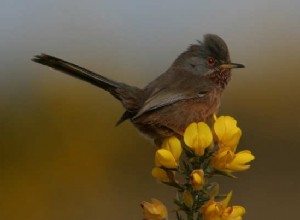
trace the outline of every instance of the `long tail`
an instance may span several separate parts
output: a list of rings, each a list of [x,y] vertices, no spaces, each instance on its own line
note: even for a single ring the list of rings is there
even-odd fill
[[[123,83],[116,82],[98,74],[72,63],[63,60],[46,54],[42,54],[34,57],[32,61],[45,65],[77,78],[90,83],[109,92],[116,98],[121,101],[123,105],[127,110],[124,114],[121,122],[129,118],[140,108],[143,101],[142,97],[143,90],[136,87],[130,86]]]
[[[107,78],[97,74],[91,71],[81,67],[77,65],[49,55],[45,54],[35,56],[32,60],[32,61],[48,66],[55,69],[72,76],[90,83],[105,90],[110,92],[118,99],[120,98],[114,94],[114,90],[120,86],[119,83],[112,81]]]

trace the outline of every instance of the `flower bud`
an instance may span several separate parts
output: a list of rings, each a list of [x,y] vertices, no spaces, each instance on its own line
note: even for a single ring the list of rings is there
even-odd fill
[[[194,203],[193,197],[191,193],[189,191],[185,190],[183,193],[183,199],[184,203],[187,207],[191,209],[193,207],[193,203]]]
[[[143,208],[143,212],[144,218],[146,220],[163,220],[167,219],[167,210],[164,204],[158,200],[154,199],[151,199],[151,202],[145,202],[145,201],[141,203],[141,207]]]
[[[152,170],[152,172],[151,172],[153,177],[160,181],[165,182],[169,182],[169,178],[165,170],[162,169],[158,167],[154,167]]]
[[[202,169],[200,170],[193,170],[190,176],[191,184],[194,190],[200,190],[204,184],[204,173]]]

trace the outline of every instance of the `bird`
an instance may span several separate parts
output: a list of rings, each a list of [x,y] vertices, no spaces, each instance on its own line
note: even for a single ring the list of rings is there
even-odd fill
[[[140,88],[123,83],[115,81],[72,63],[68,62],[56,57],[45,54],[37,55],[31,59],[35,62],[47,66],[92,84],[106,91],[119,100],[125,109],[125,111],[116,124],[116,126],[129,119],[135,127],[143,134],[152,139],[159,145],[166,138],[173,136],[182,136],[187,126],[194,122],[211,122],[214,114],[218,112],[220,105],[222,95],[231,78],[233,68],[244,68],[244,64],[232,63],[230,57],[228,48],[224,40],[216,34],[207,34],[203,36],[203,40],[189,46],[184,52],[179,55],[167,70],[143,88]]]

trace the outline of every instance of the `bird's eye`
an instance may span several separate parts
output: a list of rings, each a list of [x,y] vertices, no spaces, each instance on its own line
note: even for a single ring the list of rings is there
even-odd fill
[[[210,66],[214,66],[215,64],[215,58],[211,57],[208,57],[206,60],[208,65]]]

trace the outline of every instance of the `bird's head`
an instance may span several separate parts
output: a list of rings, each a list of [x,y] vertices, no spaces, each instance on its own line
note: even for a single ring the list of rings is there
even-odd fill
[[[225,87],[229,81],[231,76],[231,68],[244,68],[244,65],[236,63],[231,62],[229,53],[228,48],[226,44],[223,39],[216,35],[212,34],[206,34],[203,41],[199,41],[198,44],[192,45],[183,53],[176,59],[172,66],[178,68],[183,68],[193,72],[195,74],[209,77],[213,81],[219,85]]]

